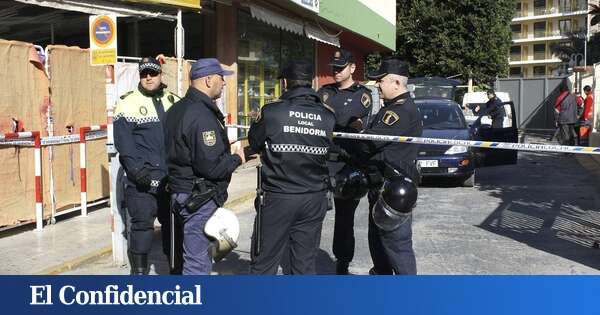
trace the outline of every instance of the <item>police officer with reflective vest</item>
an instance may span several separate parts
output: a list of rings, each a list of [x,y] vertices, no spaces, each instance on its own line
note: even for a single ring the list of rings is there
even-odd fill
[[[169,198],[164,189],[167,172],[163,125],[166,118],[166,113],[178,98],[175,94],[168,92],[165,85],[161,82],[161,65],[156,59],[149,57],[142,59],[139,65],[140,82],[137,89],[122,96],[115,109],[114,122],[114,139],[116,148],[119,153],[119,160],[125,171],[125,200],[131,221],[129,237],[129,252],[132,274],[148,274],[148,254],[151,248],[154,230],[154,220],[158,216],[163,228],[163,247],[169,232],[165,233],[164,228],[169,226],[168,221]]]
[[[373,165],[382,177],[382,183],[369,183],[373,186],[369,194],[369,202],[370,206],[368,240],[374,267],[370,270],[370,274],[416,274],[416,262],[412,244],[412,211],[417,199],[417,185],[420,177],[416,164],[418,145],[414,144],[378,141],[357,142],[358,148],[355,152],[365,165]],[[378,70],[368,75],[370,79],[376,80],[380,94],[384,101],[384,106],[373,119],[364,133],[378,135],[407,136],[419,137],[422,133],[422,118],[406,87],[409,74],[407,64],[393,56],[383,60]]]
[[[355,59],[351,52],[342,49],[335,52],[331,60],[332,70],[335,82],[322,87],[318,92],[323,102],[332,107],[335,111],[336,120],[335,131],[353,133],[362,131],[369,121],[372,107],[371,91],[366,87],[355,81],[352,76],[356,68]],[[333,252],[337,260],[336,269],[336,274],[348,274],[348,267],[353,258],[355,245],[354,232],[354,214],[362,196],[358,195],[343,196],[338,192],[334,194],[335,218],[333,242]],[[337,174],[345,167],[344,171],[352,172],[353,169],[342,162],[330,162],[329,166],[331,175]],[[342,139],[335,139],[334,143],[351,154],[349,145],[352,140]]]
[[[288,255],[291,274],[316,274],[315,264],[320,240],[322,225],[327,208],[328,172],[326,162],[335,121],[333,110],[322,104],[319,96],[311,87],[314,74],[312,65],[308,62],[293,61],[282,71],[283,85],[286,90],[279,101],[263,106],[259,119],[251,126],[248,139],[252,149],[261,153],[262,170],[260,187],[265,194],[259,195],[256,203],[257,213],[254,225],[250,274],[276,274],[283,256]]]
[[[171,194],[172,210],[183,220],[183,275],[206,275],[212,272],[212,257],[208,254],[212,242],[205,233],[205,225],[218,208],[222,206],[227,199],[227,190],[233,171],[246,160],[241,147],[230,144],[225,127],[225,118],[214,101],[221,96],[225,83],[224,76],[231,75],[232,71],[224,70],[218,60],[213,58],[200,59],[192,65],[190,73],[191,85],[185,96],[171,108],[166,122],[167,136],[167,148],[169,176],[169,186]]]

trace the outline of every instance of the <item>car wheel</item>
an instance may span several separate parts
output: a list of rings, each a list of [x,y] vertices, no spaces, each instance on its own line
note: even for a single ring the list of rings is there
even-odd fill
[[[463,186],[466,187],[474,187],[475,185],[475,172],[474,170],[473,174],[463,181]]]

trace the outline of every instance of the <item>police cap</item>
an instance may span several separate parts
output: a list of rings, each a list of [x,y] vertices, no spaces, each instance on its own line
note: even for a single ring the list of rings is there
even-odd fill
[[[160,62],[156,59],[152,57],[144,57],[140,62],[138,68],[140,74],[145,73],[161,73],[161,66]]]
[[[292,61],[287,64],[283,69],[279,78],[284,78],[290,80],[304,80],[311,81],[314,76],[314,72],[312,63],[302,60],[297,61]]]
[[[388,57],[383,59],[380,65],[379,69],[373,72],[370,72],[367,77],[372,80],[380,79],[389,74],[394,74],[407,77],[409,76],[409,68],[408,64],[397,57]]]
[[[351,63],[355,63],[355,59],[351,52],[343,49],[342,49],[335,51],[332,57],[331,61],[329,65],[333,67],[339,68],[343,68],[350,64]]]

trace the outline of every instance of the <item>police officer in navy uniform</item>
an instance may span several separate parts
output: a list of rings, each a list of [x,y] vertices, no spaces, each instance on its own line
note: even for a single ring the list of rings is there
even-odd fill
[[[335,121],[333,110],[322,104],[319,96],[311,87],[314,74],[312,64],[302,61],[290,62],[282,72],[283,84],[286,90],[279,101],[263,106],[259,119],[250,128],[248,140],[252,149],[261,153],[263,202],[257,204],[262,223],[257,231],[257,220],[254,226],[250,274],[276,274],[283,256],[289,255],[289,274],[316,274],[315,264],[320,240],[322,225],[327,208],[328,172],[326,162]],[[255,256],[255,246],[261,246],[260,252]]]
[[[323,102],[332,107],[335,111],[336,120],[335,131],[353,133],[362,131],[369,121],[372,106],[371,90],[352,79],[356,68],[355,59],[351,52],[342,49],[335,52],[332,57],[331,64],[335,83],[324,85],[318,92]],[[348,274],[348,267],[353,258],[355,245],[354,232],[354,217],[355,211],[360,201],[360,197],[352,196],[339,196],[334,198],[335,212],[335,218],[333,242],[333,252],[336,258],[336,274]],[[346,165],[342,162],[329,162],[331,177],[340,172]],[[335,139],[334,143],[351,154],[350,143],[354,140],[340,139]]]
[[[157,216],[163,227],[163,247],[168,244],[168,232],[164,229],[169,226],[168,218],[169,204],[169,199],[164,189],[165,179],[167,175],[166,156],[163,129],[166,113],[178,97],[174,94],[166,90],[166,86],[161,81],[161,65],[156,59],[149,57],[142,59],[139,65],[140,82],[137,89],[122,96],[115,109],[114,124],[114,139],[116,148],[119,153],[119,160],[125,171],[125,200],[131,221],[130,232],[128,238],[128,243],[132,274],[148,274],[148,254],[151,248],[154,229],[154,221]],[[163,248],[167,253],[169,248]]]
[[[213,58],[200,59],[192,65],[190,72],[191,85],[185,96],[171,108],[166,123],[169,178],[169,186],[171,194],[172,210],[183,220],[183,275],[206,275],[212,272],[212,261],[209,253],[210,241],[204,233],[205,224],[215,211],[227,201],[227,190],[233,171],[246,160],[242,148],[231,145],[224,126],[225,118],[214,101],[220,97],[225,84],[224,76],[231,75],[232,71],[224,70],[218,60]]]
[[[360,141],[356,152],[364,164],[374,165],[383,178],[383,184],[369,191],[369,202],[370,206],[368,238],[370,252],[374,265],[369,274],[388,274],[407,275],[416,274],[416,262],[412,244],[412,209],[416,201],[417,187],[420,177],[416,164],[418,144],[376,141]],[[380,94],[384,101],[384,106],[373,119],[364,133],[368,134],[418,137],[422,135],[422,118],[406,87],[409,74],[408,64],[394,56],[383,60],[378,70],[368,75],[370,79],[376,80]]]

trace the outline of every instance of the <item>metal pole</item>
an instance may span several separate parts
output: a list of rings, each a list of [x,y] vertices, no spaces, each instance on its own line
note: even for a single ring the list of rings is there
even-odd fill
[[[182,23],[182,11],[183,10],[179,9],[177,15],[176,38],[176,46],[177,68],[177,92],[179,96],[183,96],[183,68],[184,46],[184,31]]]

